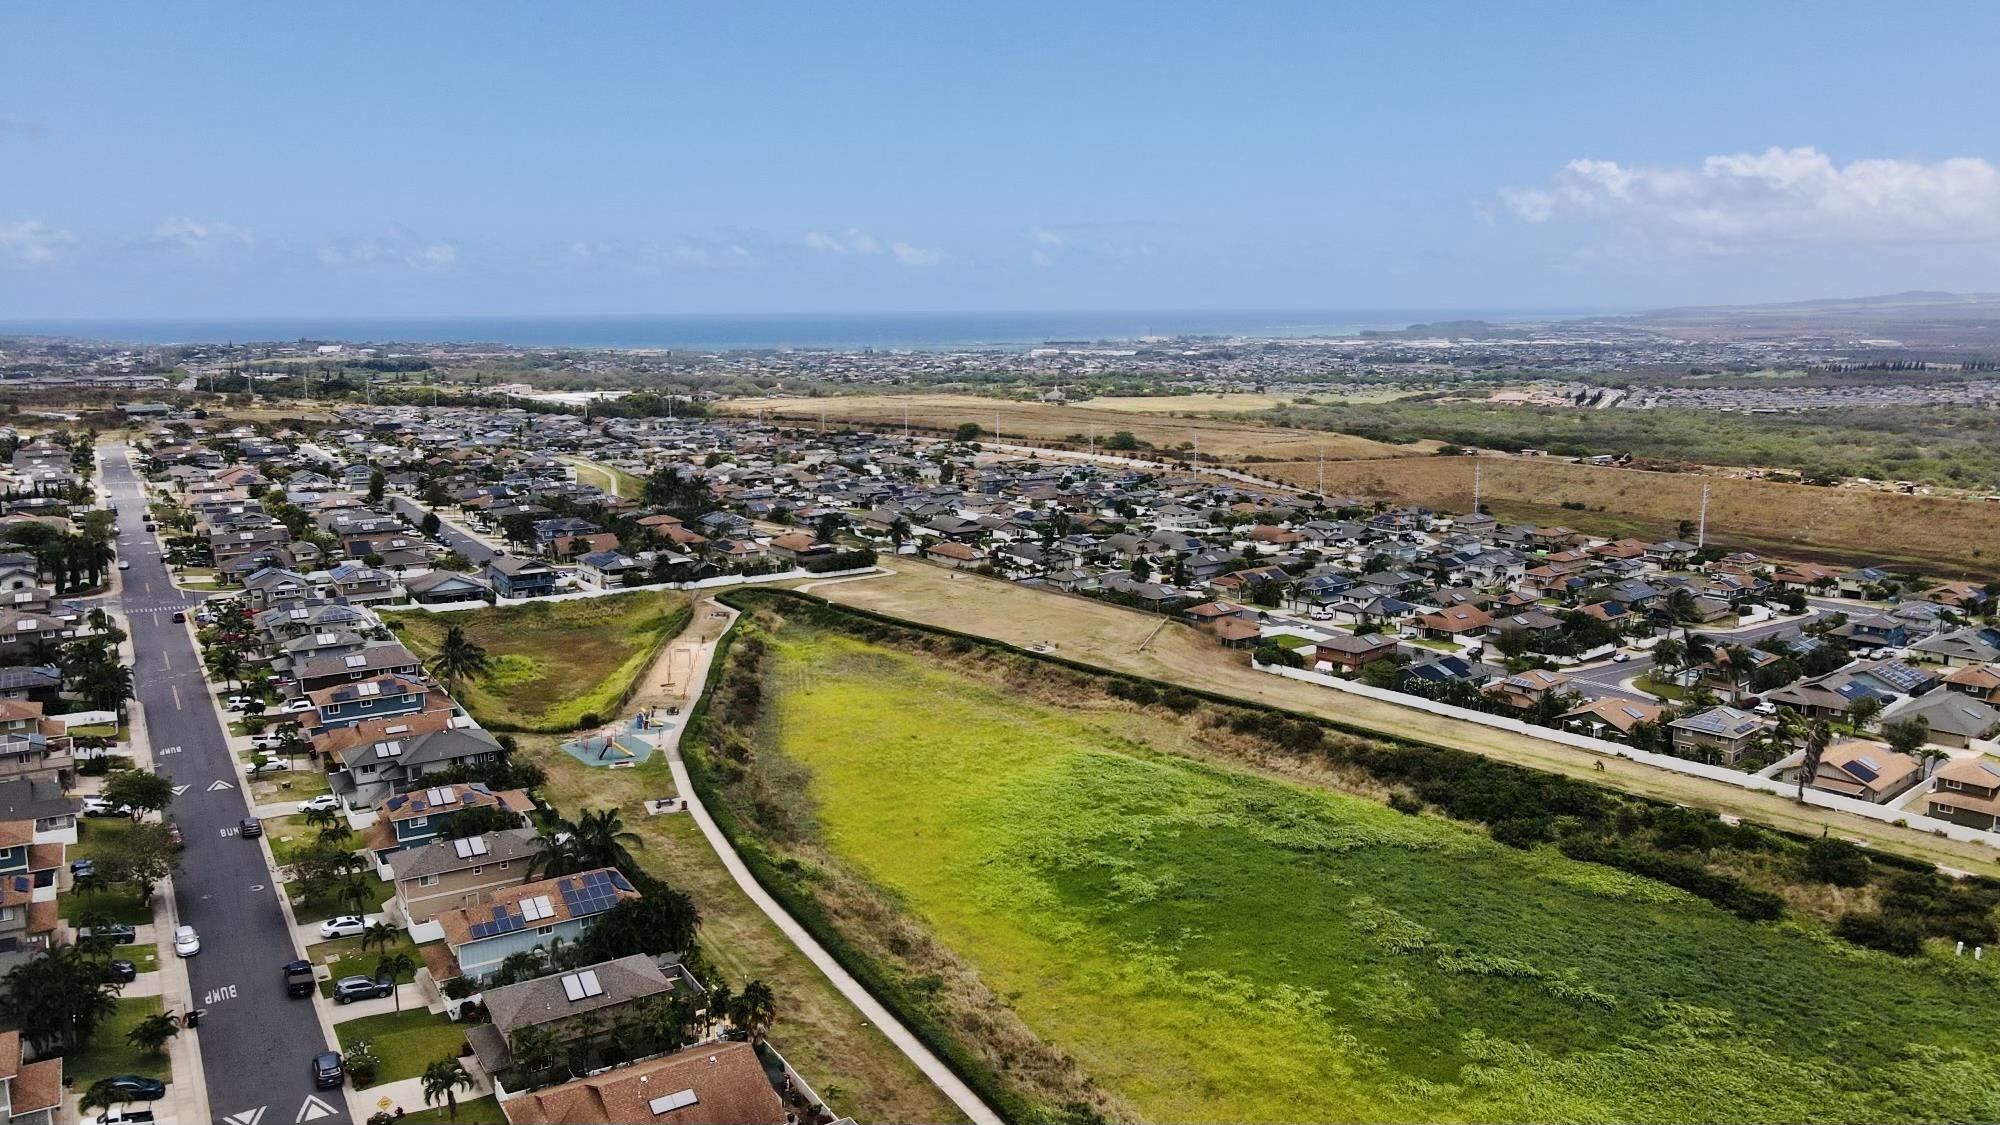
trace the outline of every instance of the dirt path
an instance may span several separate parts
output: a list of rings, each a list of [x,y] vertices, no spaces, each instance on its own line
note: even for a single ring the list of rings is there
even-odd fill
[[[1068,659],[1329,718],[1370,730],[1489,756],[1532,768],[1593,781],[1644,796],[1710,809],[1802,834],[1833,833],[1958,870],[2000,876],[2000,857],[1992,848],[1797,803],[1780,796],[1741,789],[1516,734],[1252,671],[1241,654],[1227,654],[1194,629],[1110,604],[1033,589],[902,559],[895,574],[871,581],[829,587],[818,593],[827,600],[983,636],[1025,648],[1041,645]],[[1157,638],[1140,647],[1157,628]]]

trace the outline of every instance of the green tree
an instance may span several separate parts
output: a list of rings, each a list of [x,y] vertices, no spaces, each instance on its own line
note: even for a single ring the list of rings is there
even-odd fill
[[[430,663],[432,672],[457,689],[469,678],[485,674],[490,666],[490,659],[484,648],[466,636],[462,627],[454,625],[449,627]]]
[[[374,947],[379,946],[386,952],[400,937],[401,931],[385,922],[375,922],[366,926],[360,936],[360,948],[363,953]]]
[[[149,1015],[126,1033],[127,1041],[149,1054],[160,1055],[164,1052],[169,1041],[180,1033],[181,1026],[177,1018],[162,1012],[157,1012]]]
[[[432,1105],[441,1100],[446,1103],[449,1119],[456,1120],[456,1094],[460,1089],[470,1092],[476,1088],[476,1083],[457,1058],[445,1058],[428,1063],[420,1077],[426,1105]]]
[[[174,800],[173,784],[171,779],[144,770],[123,770],[113,775],[106,784],[102,793],[105,800],[114,806],[129,805],[133,810],[134,820],[143,812],[157,812],[165,810]]]
[[[984,432],[979,424],[975,422],[965,422],[957,426],[955,432],[955,439],[960,442],[971,442],[979,440]]]
[[[1913,757],[1920,757],[1929,739],[1930,729],[1928,720],[1921,715],[1910,719],[1884,723],[1880,732],[1883,739],[1895,751]]]
[[[426,511],[420,522],[420,530],[425,536],[435,538],[438,534],[442,525],[441,517],[434,511]]]
[[[664,884],[656,883],[645,888],[641,897],[623,900],[598,916],[598,920],[584,935],[580,943],[594,962],[642,953],[652,956],[670,952],[686,953],[693,950],[699,918],[695,905],[687,895]]]
[[[630,849],[644,847],[643,838],[625,828],[617,808],[586,809],[572,828],[580,857],[587,867],[616,867],[629,875],[638,872],[639,866]]]
[[[1879,696],[1863,695],[1851,701],[1847,717],[1855,733],[1862,733],[1879,718],[1884,706]]]
[[[760,980],[752,980],[745,984],[740,994],[736,997],[732,1012],[732,1022],[738,1027],[749,1031],[755,1041],[762,1041],[775,1020],[777,1010],[775,997],[770,987]]]
[[[509,1038],[508,1045],[516,1066],[526,1075],[532,1086],[548,1085],[556,1070],[562,1069],[564,1078],[568,1077],[566,1066],[567,1051],[551,1032],[541,1027],[530,1026],[517,1029]]]
[[[371,505],[379,504],[383,500],[388,479],[382,469],[376,468],[371,472],[366,497],[367,503]]]
[[[408,951],[400,951],[395,953],[386,955],[379,959],[376,966],[376,976],[378,980],[386,976],[394,986],[400,986],[405,976],[414,972],[417,962]],[[395,1009],[400,1013],[400,987],[392,987],[392,994],[395,999]]]
[[[0,982],[0,1008],[10,1011],[18,1030],[39,1055],[75,1053],[87,1045],[99,1025],[117,1010],[116,994],[122,986],[108,980],[102,964],[74,946],[56,946],[14,966]]]

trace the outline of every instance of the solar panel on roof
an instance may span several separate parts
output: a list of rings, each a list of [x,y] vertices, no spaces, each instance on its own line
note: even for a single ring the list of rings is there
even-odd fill
[[[657,1116],[698,1103],[698,1097],[692,1089],[687,1089],[649,1100],[648,1106],[650,1111]]]
[[[1871,782],[1878,779],[1880,770],[1870,763],[1866,758],[1854,760],[1848,766],[1846,771],[1864,781]]]

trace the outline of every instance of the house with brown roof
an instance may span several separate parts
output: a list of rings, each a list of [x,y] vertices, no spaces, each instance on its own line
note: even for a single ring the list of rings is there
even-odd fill
[[[1612,734],[1622,737],[1629,735],[1634,727],[1641,723],[1657,723],[1666,709],[1658,705],[1634,699],[1606,696],[1583,703],[1558,717],[1564,727],[1597,736]]]
[[[478,983],[491,977],[509,955],[551,945],[557,939],[572,945],[590,928],[596,918],[622,901],[642,897],[622,873],[612,868],[601,868],[514,886],[494,893],[490,899],[475,905],[443,911],[435,918],[461,975]]]
[[[1970,827],[1989,830],[2000,826],[2000,761],[1983,755],[1975,758],[1961,758],[1950,761],[1935,773],[1933,788],[1926,798],[1928,815]]]
[[[24,1063],[21,1037],[18,1031],[0,1032],[0,1121],[10,1125],[54,1125],[63,1094],[63,1063],[60,1057]]]
[[[1355,672],[1368,665],[1394,656],[1399,645],[1394,635],[1374,634],[1334,634],[1301,651],[1309,667],[1316,669],[1322,664],[1345,672]]]
[[[754,1047],[746,1042],[704,1043],[673,1054],[529,1093],[500,1103],[510,1125],[788,1125],[792,1119],[764,1070]]]
[[[1944,683],[1947,690],[1971,696],[1989,703],[2000,702],[2000,665],[1990,664],[1978,664],[1959,668],[1945,678]]]
[[[1487,611],[1471,606],[1455,606],[1420,616],[1414,622],[1426,637],[1452,639],[1482,635],[1493,627],[1494,619]]]
[[[1844,739],[1832,743],[1823,749],[1817,772],[1807,783],[1810,788],[1876,803],[1885,802],[1903,793],[1922,780],[1922,766],[1915,758],[1892,750],[1885,744],[1859,739]],[[1796,781],[1803,761],[1799,765],[1779,772],[1779,778]]]
[[[474,907],[502,889],[522,882],[537,849],[535,832],[529,829],[516,829],[448,840],[437,838],[426,844],[402,848],[387,857],[395,888],[388,910],[412,930],[425,923],[431,923],[442,910]],[[438,934],[416,937],[417,941],[434,940]]]
[[[977,566],[985,558],[979,552],[967,544],[946,540],[940,540],[924,548],[924,556],[931,561],[955,568],[965,568]]]
[[[1490,683],[1481,689],[1486,698],[1514,710],[1526,712],[1534,708],[1549,694],[1559,692],[1570,682],[1568,675],[1541,669],[1532,669]]]

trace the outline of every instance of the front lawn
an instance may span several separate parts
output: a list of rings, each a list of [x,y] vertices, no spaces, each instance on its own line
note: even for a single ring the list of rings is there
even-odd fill
[[[72,923],[91,911],[100,911],[112,921],[137,926],[153,921],[153,910],[133,892],[119,889],[106,889],[91,892],[62,894],[58,895],[59,917]]]
[[[314,962],[328,967],[331,977],[319,984],[322,996],[331,996],[333,982],[344,977],[358,975],[374,978],[376,967],[382,957],[400,952],[409,954],[416,966],[422,966],[422,959],[406,931],[399,931],[396,939],[385,948],[377,944],[362,951],[359,937],[344,938],[309,946],[308,952]],[[414,969],[397,977],[398,983],[406,983],[414,979]]]
[[[151,1055],[132,1045],[125,1036],[150,1015],[163,1011],[159,997],[132,997],[118,999],[116,1011],[98,1026],[87,1049],[65,1058],[64,1075],[78,1091],[84,1089],[97,1080],[121,1074],[133,1074],[166,1080],[170,1075],[167,1055]]]
[[[294,914],[301,922],[310,921],[315,922],[339,915],[353,912],[351,904],[337,900],[332,893],[320,898],[303,897],[294,903]],[[360,912],[366,914],[380,912],[387,901],[393,896],[394,884],[377,878],[371,873],[364,872],[360,877],[369,888],[371,899]]]
[[[638,591],[621,595],[437,614],[423,612],[383,613],[382,618],[412,652],[427,661],[434,657],[449,627],[461,627],[469,640],[485,649],[491,667],[455,693],[473,716],[490,729],[563,732],[614,718],[665,644],[687,626],[691,611],[687,597],[671,591]]]
[[[464,1028],[442,1015],[435,1015],[419,1008],[356,1019],[335,1025],[336,1036],[343,1051],[362,1039],[370,1041],[381,1065],[374,1084],[379,1084],[420,1076],[428,1064],[441,1059],[462,1057],[466,1052]]]

